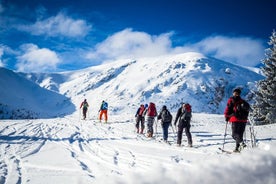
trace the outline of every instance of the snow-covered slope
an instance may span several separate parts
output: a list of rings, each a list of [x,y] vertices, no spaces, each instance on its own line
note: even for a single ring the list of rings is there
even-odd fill
[[[59,116],[71,113],[75,110],[74,106],[67,97],[52,91],[47,90],[28,80],[9,70],[0,67],[0,119],[4,119],[9,118],[13,119],[22,118],[33,118],[42,117],[46,118]]]
[[[123,60],[99,66],[89,68],[71,73],[71,77],[64,83],[60,85],[60,93],[72,97],[73,103],[78,104],[83,98],[87,98],[93,106],[96,114],[99,105],[102,100],[109,101],[111,112],[119,114],[123,112],[128,113],[134,111],[140,103],[156,102],[158,108],[165,104],[172,110],[176,110],[179,106],[181,102],[188,102],[192,104],[194,112],[222,113],[227,99],[232,93],[233,88],[240,87],[243,89],[243,94],[250,100],[251,96],[250,89],[255,86],[254,82],[262,78],[262,76],[255,73],[242,67],[230,64],[230,63],[211,58],[208,58],[198,53],[186,53],[178,55],[163,56],[152,58],[142,58],[134,60]]]
[[[83,70],[51,74],[20,74],[44,88],[57,92],[71,99],[73,104],[77,107],[85,97],[90,104],[90,112],[96,115],[102,100],[109,101],[110,113],[114,114],[129,113],[133,113],[140,103],[144,103],[155,102],[158,108],[165,104],[172,110],[176,110],[180,105],[181,102],[189,102],[192,106],[194,112],[222,113],[227,99],[232,93],[233,88],[240,86],[243,90],[242,96],[251,101],[252,95],[250,90],[254,88],[256,81],[260,80],[262,76],[254,72],[243,67],[234,65],[217,59],[206,57],[199,53],[190,52],[184,54],[160,56],[158,57],[120,60],[98,66],[94,66]]]
[[[274,184],[276,180],[276,158],[275,154],[276,148],[276,124],[254,127],[257,134],[258,147],[252,149],[250,140],[249,127],[246,128],[245,139],[248,147],[239,154],[224,154],[217,148],[222,147],[224,140],[225,123],[223,115],[201,114],[193,113],[191,130],[194,148],[187,147],[186,135],[183,136],[183,147],[177,147],[175,130],[170,127],[168,140],[171,145],[162,142],[162,129],[158,122],[154,139],[147,138],[143,135],[134,133],[134,119],[127,116],[112,116],[108,124],[100,124],[97,119],[80,120],[77,115],[67,116],[62,118],[27,120],[2,120],[0,124],[0,184],[24,183],[33,184],[95,184],[177,184],[181,183],[198,184],[214,184],[218,183],[229,184],[237,183],[254,184]],[[235,143],[231,136],[231,129],[229,124],[224,146],[226,150],[233,150]]]

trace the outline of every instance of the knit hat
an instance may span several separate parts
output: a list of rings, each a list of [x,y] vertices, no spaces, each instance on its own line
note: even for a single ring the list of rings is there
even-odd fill
[[[233,90],[233,93],[236,92],[240,95],[241,94],[241,90],[238,88],[237,88]]]

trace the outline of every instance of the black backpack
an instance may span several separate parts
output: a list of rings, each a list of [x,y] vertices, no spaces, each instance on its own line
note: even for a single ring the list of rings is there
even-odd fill
[[[232,104],[233,102],[234,104],[233,111],[235,117],[241,120],[247,120],[249,114],[250,108],[250,107],[249,103],[242,99],[240,100],[239,101],[234,103],[234,102],[232,100]]]
[[[172,119],[172,116],[168,110],[163,110],[163,111],[161,115],[162,122],[167,122],[171,123]]]

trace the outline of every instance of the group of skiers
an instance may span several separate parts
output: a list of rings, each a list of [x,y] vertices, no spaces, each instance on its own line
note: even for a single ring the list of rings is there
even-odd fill
[[[229,121],[231,124],[232,132],[232,136],[236,143],[236,148],[235,146],[234,152],[239,152],[242,148],[247,147],[243,140],[243,136],[248,118],[249,111],[250,107],[248,103],[240,97],[241,91],[239,88],[233,90],[233,96],[229,98],[224,112],[226,123],[226,128]],[[136,132],[140,134],[144,134],[145,125],[145,121],[147,126],[146,137],[152,137],[154,132],[153,125],[155,121],[155,116],[159,120],[162,128],[163,134],[163,138],[164,142],[168,142],[168,130],[171,125],[174,131],[172,124],[173,117],[168,109],[166,105],[164,105],[158,114],[156,108],[155,103],[151,102],[148,104],[141,104],[137,111],[135,115],[136,121],[135,128],[136,126]],[[187,137],[188,144],[188,148],[193,146],[192,136],[190,130],[191,125],[192,111],[190,103],[182,103],[181,107],[177,111],[174,121],[174,127],[177,127],[177,146],[181,146],[183,132],[184,130]],[[225,143],[225,138],[223,143]],[[225,134],[226,136],[226,129]]]
[[[107,102],[103,100],[100,106],[99,113],[99,117],[98,117],[100,122],[102,121],[102,117],[104,116],[104,120],[106,124],[108,120],[108,104]],[[84,120],[85,120],[87,116],[87,113],[89,105],[86,99],[83,99],[85,100],[81,103],[80,108],[80,109],[82,108],[83,121]]]
[[[242,148],[246,146],[243,140],[243,136],[248,118],[249,111],[250,107],[248,103],[240,97],[241,91],[239,88],[233,90],[233,96],[228,99],[227,105],[224,112],[226,123],[226,128],[229,121],[231,124],[232,132],[232,136],[236,143],[236,148],[235,146],[234,152],[239,152]],[[163,140],[168,143],[168,130],[171,125],[174,131],[172,124],[173,117],[171,114],[166,105],[164,105],[158,114],[156,108],[155,103],[151,102],[148,104],[141,104],[137,111],[135,115],[136,121],[135,128],[136,126],[136,132],[140,134],[144,134],[145,122],[147,127],[146,136],[149,137],[153,137],[154,129],[155,118],[160,121],[163,133]],[[190,130],[191,125],[192,111],[190,103],[182,103],[176,114],[174,121],[174,127],[177,127],[177,145],[181,147],[183,131],[185,131],[187,138],[188,144],[188,148],[193,146],[192,136]],[[99,120],[101,123],[103,115],[106,123],[108,119],[108,103],[103,100],[100,107],[99,112]],[[86,119],[86,116],[89,105],[86,99],[81,103],[80,108],[82,108],[83,119]],[[226,129],[225,134],[226,136]]]
[[[148,137],[152,137],[154,132],[154,130],[153,126],[155,121],[156,116],[158,121],[159,119],[162,128],[163,134],[163,138],[164,142],[168,142],[168,130],[172,123],[173,116],[171,114],[166,105],[164,105],[159,113],[157,113],[156,107],[154,103],[150,101],[149,105],[145,103],[145,105],[141,104],[137,111],[135,115],[136,119],[136,125],[135,123],[137,133],[143,134],[143,133],[145,126],[145,121],[147,124],[147,129],[146,136]],[[177,146],[181,146],[183,130],[185,130],[186,135],[188,139],[188,146],[192,148],[192,137],[190,131],[190,127],[191,127],[190,123],[192,115],[191,112],[191,107],[189,103],[183,103],[181,107],[178,110],[175,118],[174,125],[178,127],[177,136]]]

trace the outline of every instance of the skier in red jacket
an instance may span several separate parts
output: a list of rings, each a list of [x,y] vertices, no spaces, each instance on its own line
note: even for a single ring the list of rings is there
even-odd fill
[[[86,99],[83,99],[85,100],[81,103],[80,108],[82,108],[83,112],[83,118],[85,121],[87,112],[89,106]]]
[[[241,116],[237,114],[238,104],[242,103],[244,100],[240,97],[241,91],[241,90],[237,88],[238,89],[234,89],[233,94],[233,96],[228,99],[227,105],[224,112],[225,117],[226,121],[232,123],[231,125],[232,131],[232,136],[233,138],[236,142],[236,146],[234,150],[234,152],[239,152],[240,148],[240,147],[244,147],[246,146],[244,142],[243,141],[243,136],[245,129],[247,121],[247,118],[248,114],[243,115]]]

